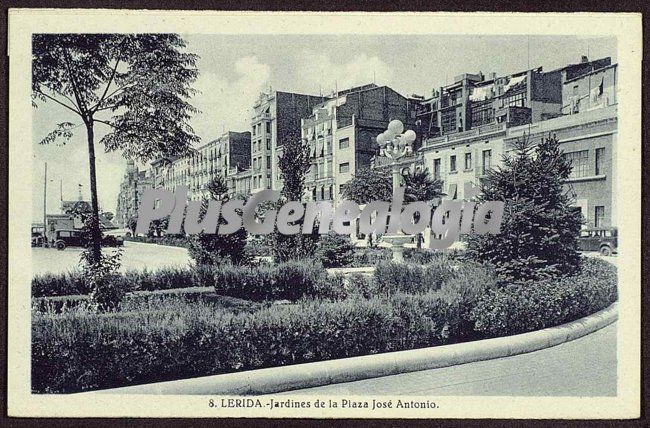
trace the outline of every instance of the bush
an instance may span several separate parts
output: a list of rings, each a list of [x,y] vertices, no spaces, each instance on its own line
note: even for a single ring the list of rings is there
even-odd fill
[[[390,299],[353,299],[335,303],[319,301],[304,301],[296,305],[276,305],[250,313],[238,313],[197,303],[166,308],[164,304],[156,311],[140,311],[99,315],[89,314],[64,315],[34,314],[32,331],[32,388],[34,392],[66,393],[101,388],[106,388],[276,366],[372,354],[444,344],[448,341],[447,305],[432,293],[418,296],[397,295]]]
[[[356,248],[355,252],[353,255],[352,267],[364,267],[373,266],[377,263],[392,260],[392,253],[390,249],[386,248]]]
[[[322,236],[317,245],[315,253],[315,257],[320,260],[324,267],[329,268],[336,268],[350,265],[353,261],[355,249],[354,245],[351,242],[349,237],[332,233]]]
[[[57,274],[48,273],[35,276],[32,280],[32,296],[36,297],[74,295],[82,295],[89,294],[91,290],[90,285],[85,282],[81,271],[71,271]]]
[[[452,275],[452,267],[450,262],[443,257],[437,257],[430,263],[424,266],[408,263],[398,263],[392,262],[380,263],[375,267],[374,278],[377,289],[380,292],[389,294],[399,291],[410,293],[420,293],[432,290],[438,290],[444,281]]]
[[[344,297],[345,293],[342,278],[337,279],[329,276],[322,266],[315,262],[301,261],[290,261],[273,265],[242,266],[225,265],[215,269],[214,277],[215,291],[219,294],[258,301],[269,300],[286,300],[295,301],[305,296],[309,297],[334,299]]]
[[[475,328],[489,336],[499,336],[515,334],[551,327],[575,320],[606,308],[617,299],[617,276],[615,267],[603,260],[584,258],[582,270],[578,275],[539,282],[534,284],[525,284],[509,285],[491,289],[480,298],[472,311],[472,316],[475,321]]]
[[[150,291],[194,287],[214,287],[214,277],[211,268],[193,267],[168,267],[153,271],[131,271],[115,274],[110,277],[111,285],[118,286],[126,292],[137,291]],[[32,281],[32,297],[44,297],[74,295],[88,295],[91,291],[90,286],[84,278],[80,270],[58,274],[47,274],[35,276]]]
[[[348,274],[346,287],[349,296],[354,296],[368,299],[369,298],[377,296],[379,294],[372,279],[365,275],[358,273],[353,273],[349,275]]]
[[[301,300],[292,305],[234,305],[235,309],[201,301],[186,302],[182,299],[164,299],[154,304],[125,301],[123,312],[103,314],[82,311],[59,313],[33,311],[32,323],[32,391],[37,392],[66,393],[217,374],[440,345],[490,336],[519,333],[571,321],[604,308],[616,299],[616,269],[604,261],[587,259],[579,275],[527,286],[500,286],[492,269],[473,263],[462,263],[440,284],[440,289],[408,294],[398,290],[389,296],[373,295],[376,284],[358,275],[350,275],[347,287],[351,297],[343,301]],[[285,269],[281,277],[309,286],[306,272],[294,266]],[[244,268],[259,276],[277,278],[281,276],[271,271],[261,273],[250,268],[236,267],[232,276],[239,279]],[[328,283],[342,282],[342,276],[329,277]]]

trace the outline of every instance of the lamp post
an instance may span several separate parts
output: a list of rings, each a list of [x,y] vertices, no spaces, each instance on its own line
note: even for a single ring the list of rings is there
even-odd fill
[[[391,160],[392,178],[392,186],[394,192],[401,184],[400,159],[411,154],[413,150],[412,145],[416,138],[416,133],[412,130],[404,131],[404,126],[402,122],[398,120],[392,120],[388,125],[387,130],[377,136],[376,140],[380,147],[380,156],[383,156]],[[393,261],[398,262],[403,262],[404,245],[413,239],[413,235],[404,235],[400,229],[395,235],[385,235],[383,239],[391,244],[392,256]],[[390,215],[402,215],[399,212]]]

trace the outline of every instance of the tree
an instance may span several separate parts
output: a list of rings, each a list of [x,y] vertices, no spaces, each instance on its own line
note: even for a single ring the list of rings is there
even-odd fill
[[[435,199],[444,196],[442,189],[442,181],[431,178],[427,169],[423,170],[416,170],[415,172],[403,175],[404,185],[405,189],[404,202],[409,203],[419,201],[424,201],[429,202],[432,208]],[[417,248],[421,248],[422,240],[422,233],[419,233],[416,238]],[[419,221],[419,217],[413,220]],[[420,214],[416,212],[416,217]]]
[[[126,158],[147,161],[156,157],[185,155],[199,139],[188,123],[191,114],[198,111],[186,101],[194,92],[190,86],[197,78],[196,55],[183,51],[186,43],[176,34],[35,34],[32,40],[32,100],[35,107],[41,102],[52,101],[71,112],[82,122],[78,125],[71,122],[59,123],[40,143],[47,144],[59,139],[67,141],[72,137],[74,130],[84,125],[88,149],[91,201],[92,210],[90,230],[92,245],[91,258],[96,261],[101,260],[99,217],[95,159],[96,127],[101,127],[103,135],[99,142],[108,151],[121,150]]]
[[[344,198],[355,202],[361,205],[376,201],[391,201],[393,193],[392,183],[392,179],[389,171],[385,170],[367,168],[363,168],[358,171],[348,183],[343,193]]]
[[[280,176],[283,181],[283,187],[281,193],[281,199],[276,205],[276,210],[288,201],[301,201],[305,190],[305,177],[311,166],[308,144],[297,136],[293,135],[284,140],[282,156],[279,157],[278,165],[280,170]],[[307,236],[300,233],[293,235],[283,235],[275,229],[268,237],[268,245],[272,249],[274,260],[280,262],[307,257],[313,255],[317,238],[315,234]]]
[[[580,259],[577,250],[577,239],[582,221],[580,213],[573,210],[570,205],[571,200],[562,185],[571,172],[571,163],[562,155],[557,138],[549,136],[533,148],[526,137],[515,143],[513,155],[504,157],[502,166],[487,171],[487,176],[481,183],[482,195],[478,197],[478,201],[505,201],[505,206],[500,235],[474,235],[469,238],[468,255],[477,260],[493,264],[501,278],[518,281],[537,280],[555,276],[572,274],[580,267]]]
[[[392,182],[392,178],[389,171],[380,169],[362,168],[355,173],[352,179],[348,182],[343,193],[344,198],[355,202],[360,205],[367,204],[374,201],[391,201],[393,193]],[[367,236],[367,241],[369,248],[374,245],[372,233]]]
[[[223,262],[228,261],[234,264],[242,264],[248,261],[245,249],[247,238],[247,232],[243,227],[234,233],[225,235],[216,233],[212,234],[200,233],[189,238],[189,254],[199,266],[212,266]],[[217,175],[206,185],[211,199],[222,202],[222,206],[231,199],[228,193],[228,188],[225,180],[221,175]],[[200,214],[202,220],[207,210],[208,204],[208,200],[204,200]],[[225,220],[220,217],[219,224],[225,224]]]

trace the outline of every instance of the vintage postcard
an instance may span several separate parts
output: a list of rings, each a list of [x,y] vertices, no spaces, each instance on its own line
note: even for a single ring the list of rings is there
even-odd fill
[[[15,9],[9,12],[10,101],[9,198],[8,415],[24,417],[500,418],[630,419],[640,417],[641,17],[633,14],[385,13],[317,13]]]

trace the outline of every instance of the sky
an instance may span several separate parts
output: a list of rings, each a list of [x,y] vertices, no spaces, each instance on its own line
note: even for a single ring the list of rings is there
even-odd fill
[[[429,98],[433,89],[453,82],[455,76],[465,73],[478,73],[504,75],[540,66],[547,72],[578,61],[583,54],[594,60],[609,56],[616,63],[616,39],[567,36],[489,36],[386,35],[182,35],[187,43],[187,50],[200,56],[197,64],[200,74],[193,87],[200,91],[190,102],[202,112],[191,119],[191,124],[203,142],[211,141],[226,131],[249,131],[252,105],[262,91],[272,89],[311,94],[328,94],[333,90],[375,82],[379,85],[387,85],[404,95],[418,94]],[[47,186],[47,213],[58,213],[60,197],[65,200],[76,199],[80,183],[84,199],[89,200],[88,150],[83,126],[67,144],[39,145],[40,141],[59,123],[66,121],[80,123],[73,113],[50,101],[32,110],[33,136],[33,189],[32,218],[34,222],[43,222],[44,163],[48,163]],[[98,191],[100,208],[114,213],[121,179],[126,167],[126,160],[118,153],[104,153],[103,147],[96,146]],[[109,130],[100,124],[96,130],[96,142]]]

